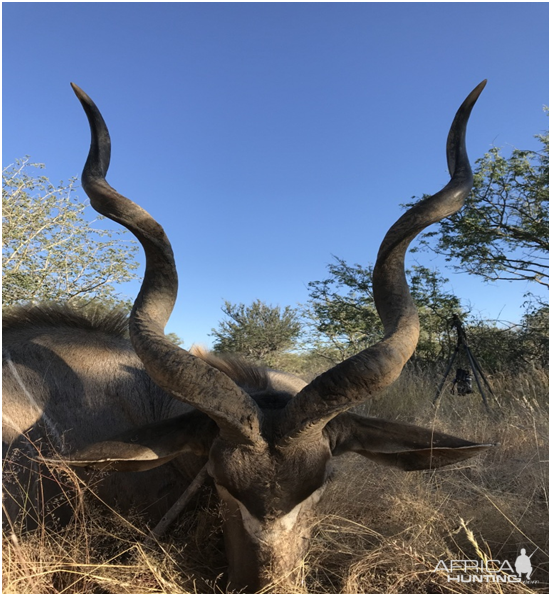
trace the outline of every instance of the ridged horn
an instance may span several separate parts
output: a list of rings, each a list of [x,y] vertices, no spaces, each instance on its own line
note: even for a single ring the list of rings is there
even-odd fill
[[[82,175],[82,185],[94,209],[108,218],[122,225],[135,235],[143,247],[146,257],[146,269],[140,292],[134,304],[129,322],[130,337],[135,350],[154,382],[175,398],[191,405],[206,414],[216,422],[223,438],[232,443],[257,443],[261,441],[261,413],[253,400],[223,373],[170,342],[165,336],[164,329],[172,311],[177,295],[178,281],[173,252],[169,241],[162,227],[143,209],[114,190],[105,179],[109,167],[111,146],[108,129],[99,110],[92,100],[77,86],[71,83],[73,89],[81,103],[88,118],[91,131],[91,146]]]
[[[416,307],[411,297],[405,275],[405,253],[412,240],[426,227],[457,212],[462,206],[472,187],[473,177],[466,150],[466,129],[471,110],[487,82],[483,81],[468,96],[459,109],[453,121],[447,140],[447,160],[451,180],[441,191],[421,201],[411,208],[390,228],[381,244],[373,274],[373,290],[376,307],[384,326],[385,336],[381,341],[330,369],[315,379],[295,396],[286,407],[282,441],[299,439],[308,440],[321,432],[328,421],[340,413],[365,401],[388,386],[397,379],[406,363],[414,352],[419,336],[419,321]]]

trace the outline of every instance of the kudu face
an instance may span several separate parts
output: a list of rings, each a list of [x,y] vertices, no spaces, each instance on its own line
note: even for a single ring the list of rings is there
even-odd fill
[[[217,437],[213,441],[208,460],[208,473],[213,479],[224,509],[224,536],[229,565],[229,588],[257,591],[267,586],[275,577],[292,585],[298,578],[310,535],[313,519],[313,510],[322,495],[330,474],[331,449],[328,437],[322,434],[307,442],[287,442],[281,440],[284,432],[283,415],[284,407],[293,396],[287,392],[269,391],[261,397],[253,396],[262,413],[261,440],[254,444],[236,444]]]
[[[297,448],[267,445],[262,448],[229,445],[225,441],[217,439],[213,444],[209,459],[208,470],[214,481],[224,507],[224,533],[229,563],[229,588],[259,591],[275,578],[293,583],[297,579],[308,544],[313,517],[313,508],[320,499],[328,478],[331,454],[328,441],[323,439]]]
[[[300,383],[294,390],[276,389],[285,374],[269,372],[274,382],[265,382],[262,391],[251,391],[252,369],[228,360],[197,356],[176,346],[164,337],[164,329],[173,307],[178,285],[172,248],[161,226],[145,211],[110,187],[105,179],[110,160],[110,141],[107,127],[97,107],[83,91],[73,86],[89,119],[93,138],[81,181],[94,209],[128,228],[140,241],[146,254],[146,273],[128,323],[134,349],[152,380],[168,394],[196,408],[193,412],[139,428],[79,451],[70,460],[73,465],[111,467],[116,470],[148,469],[190,452],[204,456],[225,508],[225,533],[231,588],[252,591],[266,586],[272,578],[296,575],[308,543],[312,509],[320,498],[328,478],[332,457],[353,451],[377,462],[407,470],[435,468],[471,457],[488,447],[427,429],[350,414],[346,412],[394,382],[416,347],[419,329],[417,311],[410,296],[404,272],[404,255],[411,240],[429,225],[458,211],[472,186],[472,175],[465,148],[466,125],[471,111],[486,82],[482,83],[469,95],[456,114],[448,137],[447,156],[451,180],[442,191],[411,208],[389,229],[381,245],[372,277],[376,305],[385,329],[384,339],[317,377],[309,384]]]

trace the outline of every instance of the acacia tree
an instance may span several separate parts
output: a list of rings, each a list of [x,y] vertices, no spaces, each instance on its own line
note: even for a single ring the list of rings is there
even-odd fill
[[[104,304],[121,303],[115,292],[114,284],[128,281],[136,277],[133,271],[138,267],[134,257],[138,248],[136,241],[124,241],[119,238],[125,231],[109,231],[93,227],[97,220],[90,222],[84,218],[85,205],[74,196],[76,179],[56,186],[45,177],[37,173],[44,165],[30,163],[28,157],[3,169],[3,305],[45,301],[56,301],[85,303],[94,297]]]
[[[317,355],[333,363],[344,360],[378,341],[383,336],[383,328],[375,306],[372,290],[373,266],[365,268],[357,264],[350,266],[343,259],[336,258],[336,262],[328,265],[329,276],[326,280],[309,282],[309,300],[303,311],[305,334],[305,345]],[[449,321],[452,314],[462,312],[459,298],[442,289],[447,280],[435,272],[419,265],[406,272],[412,296],[418,307],[421,329],[419,341],[414,358],[426,361],[433,361],[440,356],[442,349],[447,347],[449,335]]]
[[[456,270],[483,276],[487,281],[506,280],[525,280],[549,286],[549,134],[542,135],[535,135],[542,147],[538,150],[514,150],[509,158],[503,157],[499,148],[494,148],[476,162],[473,189],[460,212],[441,222],[436,230],[424,233],[421,244],[445,256]],[[431,238],[436,239],[436,244],[427,240]]]
[[[293,347],[294,341],[299,335],[301,327],[295,310],[287,306],[283,310],[278,306],[274,307],[256,299],[249,307],[243,304],[233,304],[226,301],[222,310],[228,318],[220,322],[218,329],[213,329],[210,335],[216,337],[213,347],[214,351],[221,353],[236,353],[267,364],[278,354]]]
[[[349,265],[343,260],[335,257],[336,263],[329,263],[327,267],[330,275],[326,280],[308,282],[309,299],[303,310],[306,347],[332,363],[344,360],[360,351],[381,338],[383,329],[375,308],[372,290],[372,279],[373,267],[364,268],[357,264]]]

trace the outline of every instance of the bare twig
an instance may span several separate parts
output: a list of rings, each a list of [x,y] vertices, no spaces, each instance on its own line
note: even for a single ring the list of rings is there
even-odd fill
[[[184,492],[177,500],[174,504],[162,518],[158,524],[151,530],[149,535],[144,542],[144,546],[151,546],[152,543],[162,537],[175,520],[180,513],[204,482],[207,476],[207,465],[206,463]]]

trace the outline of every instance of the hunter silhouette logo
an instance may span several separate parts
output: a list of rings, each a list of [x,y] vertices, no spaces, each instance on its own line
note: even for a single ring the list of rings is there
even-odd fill
[[[479,560],[453,560],[446,562],[440,560],[433,571],[446,571],[448,582],[469,583],[540,583],[531,579],[533,571],[531,559],[538,549],[528,556],[525,548],[522,548],[513,566],[508,560],[489,559]]]
[[[530,579],[532,572],[531,558],[535,553],[537,549],[529,556],[526,555],[526,549],[522,548],[521,553],[517,558],[515,562],[515,569],[517,573],[522,580],[522,574],[526,574],[526,580]]]

